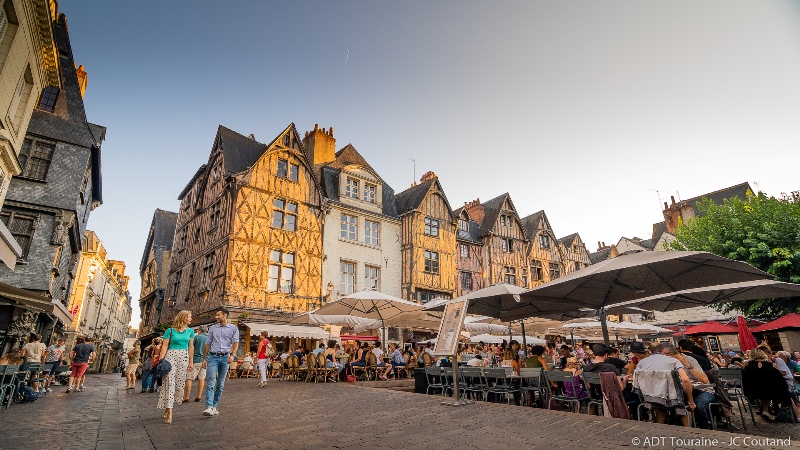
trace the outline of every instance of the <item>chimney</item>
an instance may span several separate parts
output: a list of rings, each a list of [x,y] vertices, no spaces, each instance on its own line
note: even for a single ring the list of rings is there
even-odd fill
[[[255,138],[254,134],[250,133],[248,137],[253,140],[255,140]]]
[[[303,140],[303,144],[308,153],[308,157],[312,164],[319,164],[331,162],[335,159],[335,145],[334,130],[332,126],[329,130],[319,128],[318,124],[315,124],[314,130],[310,132],[306,132]]]
[[[471,219],[475,221],[479,224],[482,224],[484,217],[484,208],[479,199],[466,203],[464,207]]]
[[[85,70],[83,64],[76,68],[76,74],[78,81],[80,92],[82,97],[84,96],[88,81],[88,76]]]
[[[433,171],[429,171],[422,175],[422,176],[420,180],[420,183],[424,183],[432,179],[437,178],[437,177]]]

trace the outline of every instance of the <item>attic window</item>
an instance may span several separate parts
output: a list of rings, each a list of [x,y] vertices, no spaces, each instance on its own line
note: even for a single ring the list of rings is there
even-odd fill
[[[297,182],[299,178],[299,166],[295,164],[289,164],[288,160],[280,159],[278,160],[277,175],[279,177],[288,178],[289,180]]]
[[[504,227],[510,227],[512,222],[511,220],[511,216],[505,215],[501,215],[500,218],[500,225]]]
[[[509,253],[513,252],[513,239],[502,239],[502,249],[503,253]]]
[[[286,134],[284,137],[284,146],[286,147],[290,147],[291,145],[291,138],[290,134]]]
[[[468,224],[466,220],[462,219],[460,219],[459,222],[459,229],[463,231],[468,231]]]
[[[358,199],[359,195],[359,182],[360,181],[348,178],[346,181],[345,192],[345,196]]]
[[[550,247],[550,243],[549,236],[548,236],[544,234],[540,234],[539,237],[539,242],[540,248],[544,249],[548,249]]]
[[[41,94],[39,102],[37,106],[39,110],[50,112],[54,112],[54,109],[58,95],[59,89],[55,87],[48,86],[44,88]]]

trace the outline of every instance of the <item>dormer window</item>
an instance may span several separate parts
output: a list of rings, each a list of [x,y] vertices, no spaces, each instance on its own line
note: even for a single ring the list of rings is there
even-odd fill
[[[44,88],[41,94],[38,105],[37,104],[37,109],[48,112],[54,112],[54,110],[59,91],[59,88],[49,86]]]
[[[359,198],[359,181],[351,178],[347,178],[345,192],[345,196],[357,199]]]
[[[463,231],[468,231],[468,223],[467,221],[463,219],[459,219],[459,229]]]
[[[363,201],[371,203],[375,203],[376,187],[376,186],[364,183],[364,190]]]

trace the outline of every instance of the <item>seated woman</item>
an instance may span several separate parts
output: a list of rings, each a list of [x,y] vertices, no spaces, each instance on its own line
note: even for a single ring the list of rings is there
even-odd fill
[[[504,351],[501,362],[501,367],[512,367],[517,374],[521,373],[520,372],[519,356],[509,347]]]
[[[354,374],[353,367],[364,367],[366,364],[366,356],[369,351],[369,344],[365,342],[361,347],[356,350],[356,355],[354,361],[347,364],[347,375]]]
[[[546,350],[544,346],[540,345],[534,345],[531,349],[531,356],[528,357],[525,363],[525,368],[541,368],[544,370],[549,370],[548,365],[543,355]]]
[[[760,410],[758,414],[770,420],[775,420],[775,416],[769,410],[770,402],[774,402],[777,410],[777,404],[791,405],[791,399],[783,377],[780,372],[761,349],[753,349],[746,352],[747,363],[742,371],[742,380],[744,395],[752,402],[756,400],[760,400]]]
[[[389,356],[390,360],[386,367],[385,371],[381,374],[380,378],[383,380],[388,380],[388,376],[396,367],[400,367],[405,366],[405,362],[401,353],[398,348],[398,345],[395,343],[390,343]]]
[[[327,360],[326,365],[327,368],[336,368],[337,372],[336,379],[338,379],[339,375],[344,367],[344,366],[337,361],[336,358],[337,349],[338,345],[335,340],[329,340],[327,344],[327,348],[324,353],[326,360]]]

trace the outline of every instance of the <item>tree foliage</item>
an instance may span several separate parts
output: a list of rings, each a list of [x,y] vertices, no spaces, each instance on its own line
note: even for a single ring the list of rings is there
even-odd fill
[[[681,223],[676,231],[676,240],[666,246],[671,250],[689,250],[706,251],[728,258],[743,261],[774,276],[777,280],[796,283],[800,283],[800,193],[796,192],[778,198],[766,196],[762,191],[756,196],[748,191],[747,199],[733,198],[718,206],[706,198],[697,203],[698,216],[687,223]],[[751,317],[772,319],[793,312],[800,312],[800,298],[788,299],[769,299],[718,304],[716,308],[724,312],[738,310]]]

